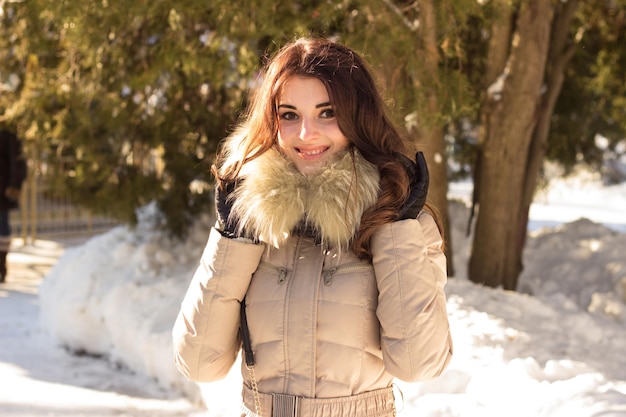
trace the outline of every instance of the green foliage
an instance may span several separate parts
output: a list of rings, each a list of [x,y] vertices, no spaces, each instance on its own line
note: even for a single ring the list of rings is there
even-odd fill
[[[28,42],[20,45],[37,64],[26,66],[21,106],[13,105],[11,111],[29,137],[43,150],[47,147],[52,151],[44,154],[47,170],[57,174],[47,176],[55,187],[78,203],[100,213],[109,214],[131,223],[136,222],[135,209],[153,200],[166,210],[167,226],[174,235],[183,236],[194,213],[207,208],[209,202],[205,193],[192,192],[189,186],[193,181],[210,182],[209,165],[217,145],[235,119],[256,61],[251,65],[223,35],[217,35],[207,21],[210,13],[195,2],[179,3],[173,8],[169,2],[131,2],[120,8],[104,1],[54,2],[41,0],[29,3],[29,7],[15,6],[14,22],[26,27],[41,26],[51,27],[58,44],[34,51]],[[51,50],[63,59],[41,61]],[[39,8],[40,14],[31,14],[33,8]],[[38,39],[36,32],[25,37]]]
[[[5,5],[3,33],[14,33],[14,37],[2,37],[10,57],[1,72],[16,72],[21,78],[20,90],[4,102],[5,116],[9,115],[29,142],[32,156],[42,160],[51,186],[75,202],[96,212],[111,215],[130,223],[136,222],[136,208],[155,200],[164,213],[167,228],[176,236],[183,236],[197,213],[208,210],[212,205],[206,185],[213,181],[208,170],[218,145],[236,121],[265,50],[272,50],[291,37],[317,29],[322,33],[326,24],[317,9],[332,2],[246,2],[245,7],[233,7],[233,2],[217,1],[205,4],[194,1],[169,2],[161,1],[125,3],[123,7],[106,0],[66,1],[31,0]]]
[[[562,164],[567,170],[571,170],[576,164],[583,162],[598,167],[602,164],[603,153],[597,147],[594,139],[598,133],[607,138],[612,149],[626,137],[626,86],[623,81],[626,70],[626,55],[625,51],[626,39],[626,2],[622,0],[611,2],[583,2],[572,30],[572,38],[580,42],[576,53],[567,71],[564,86],[555,110],[547,153],[547,157]]]
[[[37,158],[56,192],[66,194],[78,204],[133,224],[137,208],[154,200],[163,211],[166,226],[174,235],[183,236],[194,217],[212,207],[210,164],[220,141],[227,135],[246,103],[246,95],[264,58],[293,37],[310,34],[332,36],[363,53],[377,74],[395,119],[411,130],[411,123],[434,123],[448,128],[451,152],[456,152],[464,171],[473,159],[472,148],[480,98],[484,91],[482,83],[493,1],[482,4],[474,0],[435,1],[439,61],[433,66],[425,61],[419,35],[421,15],[418,2],[399,0],[266,0],[198,2],[194,0],[114,3],[110,0],[32,0],[21,2],[0,2],[0,109],[2,118],[16,124],[31,158]],[[625,70],[623,1],[601,2],[602,8],[584,2],[573,30],[581,44],[571,66],[555,117],[548,156],[573,164],[580,154],[594,158],[593,136],[599,132],[615,143],[624,137],[626,118],[622,75]],[[440,108],[428,109],[427,96],[436,94]]]

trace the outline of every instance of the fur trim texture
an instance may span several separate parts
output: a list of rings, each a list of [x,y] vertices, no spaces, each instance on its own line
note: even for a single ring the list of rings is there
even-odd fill
[[[278,247],[298,228],[310,229],[324,245],[346,249],[358,229],[363,212],[377,201],[379,190],[379,175],[377,167],[368,162],[355,150],[346,152],[337,161],[330,163],[318,174],[306,176],[301,174],[292,162],[275,149],[271,149],[243,166],[240,175],[240,181],[234,193],[234,202],[232,212],[238,219],[240,226],[248,236]]]

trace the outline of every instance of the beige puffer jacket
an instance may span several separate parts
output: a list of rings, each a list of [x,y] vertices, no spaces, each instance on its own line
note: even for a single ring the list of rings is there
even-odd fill
[[[424,211],[417,217],[382,226],[371,239],[373,262],[362,261],[346,248],[362,212],[377,198],[378,172],[356,154],[356,165],[348,157],[326,171],[327,177],[318,183],[293,185],[304,177],[294,172],[287,162],[273,154],[255,159],[255,168],[244,171],[248,175],[237,195],[237,215],[247,221],[246,229],[263,238],[261,244],[225,238],[216,230],[212,230],[199,267],[191,282],[173,331],[176,364],[183,374],[194,381],[210,381],[223,378],[232,366],[240,349],[239,321],[240,303],[246,297],[248,321],[256,363],[255,372],[260,393],[288,394],[308,398],[328,398],[352,396],[389,387],[393,378],[414,381],[439,375],[451,359],[452,347],[445,303],[446,261],[441,249],[442,241],[434,219]],[[360,180],[359,197],[352,201],[346,194],[354,165]],[[291,232],[304,212],[316,238]],[[274,219],[285,218],[280,214],[299,210],[290,224],[278,224]],[[335,411],[334,415],[355,415],[354,410]],[[245,386],[251,386],[248,372],[243,372]],[[244,395],[247,407],[254,410],[251,400]],[[269,201],[279,190],[280,201]],[[282,167],[271,167],[278,160]],[[337,189],[326,189],[332,184]]]

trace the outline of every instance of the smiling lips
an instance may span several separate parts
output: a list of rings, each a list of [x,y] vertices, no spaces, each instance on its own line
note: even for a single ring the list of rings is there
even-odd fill
[[[323,147],[319,148],[311,149],[295,148],[298,153],[302,158],[307,159],[314,159],[325,152],[330,148],[327,147]]]

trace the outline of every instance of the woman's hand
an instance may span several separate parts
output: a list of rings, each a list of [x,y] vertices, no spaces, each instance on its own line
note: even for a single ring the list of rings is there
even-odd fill
[[[403,158],[404,165],[410,180],[410,194],[405,204],[401,210],[398,220],[402,220],[412,218],[416,218],[426,202],[429,183],[429,174],[425,159],[422,152],[416,152],[416,163],[407,158]]]
[[[243,233],[240,229],[237,219],[231,217],[231,212],[234,201],[233,194],[235,187],[235,182],[233,181],[222,183],[222,186],[217,186],[215,193],[216,213],[218,222],[221,229],[222,235],[231,238],[241,237]]]

